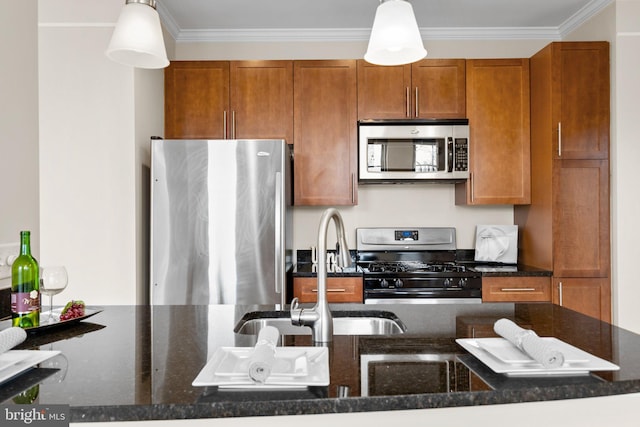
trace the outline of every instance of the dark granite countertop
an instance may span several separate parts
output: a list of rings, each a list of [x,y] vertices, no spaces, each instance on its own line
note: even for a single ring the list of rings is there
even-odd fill
[[[549,270],[546,270],[521,264],[512,265],[506,264],[473,263],[468,265],[469,268],[473,270],[481,273],[483,277],[514,277],[523,276],[548,277],[552,276],[553,272]]]
[[[36,404],[70,404],[70,422],[126,421],[359,412],[451,407],[580,398],[640,392],[640,336],[552,304],[496,303],[492,304],[387,305],[382,309],[396,314],[406,326],[406,333],[392,336],[336,336],[330,347],[330,386],[304,390],[256,391],[227,391],[213,387],[193,387],[191,383],[217,348],[255,346],[255,336],[234,333],[234,326],[246,313],[258,310],[274,310],[273,306],[106,306],[101,313],[74,325],[30,335],[20,348],[62,351],[55,366],[35,369],[0,386],[0,403],[12,403],[16,395],[37,387]],[[465,335],[464,328],[476,322],[486,324],[502,317],[508,317],[532,328],[542,336],[554,336],[620,366],[620,370],[576,377],[513,379],[492,372],[455,343],[455,337]],[[385,353],[418,354],[439,354],[454,358],[456,366],[456,387],[446,391],[408,393],[390,386],[403,385],[394,375],[377,378],[385,391],[382,395],[365,397],[360,370],[364,356]],[[311,346],[310,335],[284,336],[283,344],[287,346]],[[338,310],[372,310],[371,306],[347,304],[332,308]],[[349,389],[349,397],[339,397],[339,390]],[[2,321],[0,329],[7,327],[9,322]]]
[[[474,261],[474,250],[458,250],[456,256],[457,262],[465,265],[470,269],[477,271],[487,277],[504,277],[535,276],[550,277],[553,273],[552,271],[522,264],[506,264]],[[297,250],[296,264],[291,272],[294,277],[315,277],[318,265],[312,263],[311,254],[311,250]],[[358,276],[362,274],[362,270],[357,267],[351,267],[344,269],[340,269],[330,266],[328,273],[329,276],[339,277]],[[356,257],[356,251],[351,251],[354,261]]]
[[[332,265],[328,267],[327,274],[328,277],[345,277],[362,276],[363,272],[358,266],[354,266],[343,268]],[[316,277],[317,273],[317,264],[307,263],[301,263],[295,265],[292,271],[293,277]]]

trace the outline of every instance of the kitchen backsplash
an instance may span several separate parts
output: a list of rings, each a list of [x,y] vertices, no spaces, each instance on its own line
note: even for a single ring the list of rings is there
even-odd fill
[[[417,184],[415,185],[384,185],[360,186],[358,192],[359,205],[355,206],[336,206],[343,218],[347,232],[347,238],[350,249],[355,249],[355,229],[359,227],[406,227],[413,226],[456,227],[457,248],[468,249],[475,248],[476,224],[496,224],[513,225],[513,209],[512,205],[488,206],[455,206],[454,189],[452,185],[432,184]],[[293,247],[297,249],[308,249],[312,246],[317,246],[317,232],[320,218],[326,207],[294,207],[294,226]],[[334,227],[330,224],[327,246],[332,247],[336,241]]]

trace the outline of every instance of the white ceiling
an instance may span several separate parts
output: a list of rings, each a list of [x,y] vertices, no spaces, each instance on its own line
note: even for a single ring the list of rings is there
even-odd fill
[[[293,41],[297,40],[314,41],[356,41],[367,40],[379,0],[157,0],[157,8],[164,25],[177,41]],[[417,21],[424,39],[484,39],[511,38],[530,39],[534,38],[559,39],[598,12],[614,0],[411,0]]]

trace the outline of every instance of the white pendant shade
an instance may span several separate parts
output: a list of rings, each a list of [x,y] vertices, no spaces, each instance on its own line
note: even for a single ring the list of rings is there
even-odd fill
[[[152,69],[163,68],[169,65],[162,33],[159,16],[155,8],[143,3],[127,3],[123,8],[118,20],[109,45],[105,53],[112,60],[119,63],[135,67]]]
[[[380,65],[400,65],[412,63],[424,58],[427,54],[422,41],[414,13],[411,4],[403,0],[387,0],[379,5],[376,12],[367,51],[363,58],[370,63]]]

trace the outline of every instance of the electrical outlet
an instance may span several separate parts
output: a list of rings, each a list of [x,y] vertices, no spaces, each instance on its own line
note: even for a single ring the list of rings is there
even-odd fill
[[[15,259],[19,254],[20,242],[15,242],[17,243],[0,244],[0,279],[11,278],[11,265]]]

